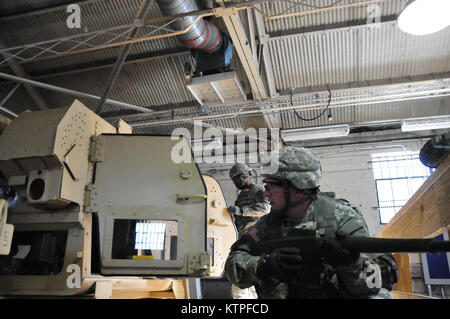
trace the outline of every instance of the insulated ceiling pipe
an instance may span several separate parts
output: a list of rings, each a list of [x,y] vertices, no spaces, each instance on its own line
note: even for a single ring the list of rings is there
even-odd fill
[[[211,54],[221,48],[223,41],[223,37],[217,26],[203,19],[201,19],[187,32],[179,36],[185,45],[193,49],[198,49]],[[189,12],[198,11],[199,8],[195,0],[156,0],[157,3],[164,15],[174,15]],[[183,30],[193,24],[197,16],[187,16],[185,17],[176,19],[171,25],[176,31]]]

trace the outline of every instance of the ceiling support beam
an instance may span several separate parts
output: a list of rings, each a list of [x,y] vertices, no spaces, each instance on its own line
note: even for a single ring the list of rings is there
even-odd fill
[[[5,97],[0,103],[0,110],[2,110],[4,112],[8,113],[8,114],[13,116],[14,117],[18,117],[18,115],[16,113],[12,112],[2,106],[7,102],[7,101],[17,90],[20,87],[21,83],[17,83],[14,87]]]
[[[265,28],[263,15],[257,10],[252,10],[255,16],[255,20],[259,41],[260,48],[258,49],[263,51],[259,53],[262,57],[262,60],[266,75],[269,93],[269,96],[272,98],[278,96],[278,92],[277,94],[276,89],[273,73],[273,70],[268,47],[267,42],[270,38],[268,34],[266,33]]]
[[[56,86],[16,76],[0,72],[0,78],[1,78],[16,82],[23,83],[24,85],[35,86],[54,91],[61,93],[83,98],[94,100],[99,100],[102,98],[97,96],[90,94],[69,89]],[[142,112],[153,112],[153,110],[146,108],[130,104],[123,102],[107,99],[106,103],[126,108],[134,109],[134,110]]]
[[[65,75],[70,75],[74,74],[111,68],[114,66],[114,59],[106,59],[93,63],[79,64],[72,66],[67,66],[50,69],[46,70],[42,72],[30,73],[29,75],[35,80],[41,80],[46,78],[50,78]],[[157,52],[153,55],[149,54],[142,54],[128,55],[127,59],[124,63],[124,65],[128,65],[147,62],[176,57],[187,56],[189,55],[189,51],[183,48],[184,49],[176,49],[169,51],[170,53]],[[1,86],[8,84],[1,82],[0,85]]]
[[[95,110],[96,114],[100,114],[103,107],[113,87],[131,48],[132,43],[128,43],[122,47],[118,57],[108,80],[105,91],[102,96],[100,101]],[[149,9],[153,3],[153,0],[143,0],[143,1],[134,20],[136,22],[142,22],[147,14]],[[135,27],[129,31],[127,37],[133,39],[138,31],[138,27]]]
[[[120,47],[127,44],[132,44],[181,35],[189,31],[199,19],[210,16],[220,17],[221,12],[214,9],[208,9],[168,16],[149,19],[144,19],[140,22],[135,22],[128,25],[123,25],[97,31],[78,34],[70,36],[23,45],[1,49],[0,53],[6,54],[6,58],[0,61],[0,66],[7,63],[12,58],[17,58],[21,60],[20,64],[40,61],[89,52],[111,48]],[[160,34],[153,35],[159,30],[164,29],[163,27],[154,25],[151,23],[157,23],[168,20],[180,18],[190,15],[196,16],[196,20],[190,25],[183,30],[171,32]],[[135,28],[144,27],[149,25],[155,27],[155,30],[143,37],[124,40],[116,40],[123,37],[123,33],[128,32]],[[101,44],[88,43],[92,40],[101,35],[103,36],[108,35],[114,37]],[[70,49],[62,51],[56,51],[52,48],[62,43],[73,43]],[[31,57],[20,55],[32,48],[43,50],[39,53]],[[244,10],[251,7],[251,5],[244,3],[233,8],[236,11]],[[77,49],[82,44],[89,47],[82,49]],[[49,52],[53,54],[42,56],[42,55]],[[74,38],[77,44],[73,45]],[[41,46],[47,47],[42,49]]]
[[[295,95],[300,95],[309,93],[313,93],[325,91],[338,91],[345,90],[356,91],[360,89],[364,91],[377,89],[381,90],[394,89],[399,86],[410,86],[412,88],[419,85],[429,85],[429,83],[435,83],[432,85],[440,85],[438,81],[448,81],[450,77],[450,72],[439,73],[408,76],[404,77],[362,81],[342,83],[340,84],[332,84],[324,86],[307,87],[299,88],[294,88],[293,93],[295,99]],[[280,96],[287,98],[290,94],[290,89],[279,90]]]
[[[376,28],[382,25],[396,24],[397,19],[397,15],[391,15],[389,16],[384,16],[380,17],[380,21],[376,23],[371,23],[365,19],[361,20],[348,21],[323,25],[303,27],[303,28],[280,31],[270,32],[268,41],[276,41],[293,37],[308,35],[315,33],[319,33],[341,31],[371,27]]]
[[[440,74],[412,76],[407,78],[402,78],[360,82],[354,84],[346,83],[339,85],[330,86],[330,90],[334,91],[335,97],[329,106],[331,108],[338,108],[342,107],[414,100],[436,98],[450,96],[450,72],[445,72]],[[328,103],[328,88],[324,87],[294,89],[293,104],[289,103],[290,95],[283,95],[277,98],[260,101],[254,101],[245,103],[237,103],[227,108],[228,112],[219,114],[214,112],[206,116],[197,116],[196,107],[182,108],[176,110],[158,111],[146,118],[139,119],[140,124],[135,124],[136,127],[146,127],[179,124],[199,120],[207,121],[231,118],[239,116],[260,116],[266,113],[279,113],[293,110],[302,111],[309,111],[317,109],[323,110]],[[129,116],[133,116],[136,122],[136,114],[123,116],[124,120]],[[187,116],[188,111],[192,109],[192,116]],[[157,115],[159,118],[150,118]]]
[[[215,10],[217,15],[222,17],[231,37],[235,49],[242,64],[250,83],[251,88],[254,93],[254,99],[259,100],[266,99],[268,96],[261,77],[257,68],[251,51],[249,47],[249,43],[247,39],[236,8],[216,8]]]
[[[438,91],[450,88],[450,72],[443,72],[443,73],[419,75],[413,76],[358,82],[345,83],[327,86],[323,86],[299,88],[294,89],[293,96],[294,102],[298,104],[298,102],[307,99],[316,103],[320,100],[325,104],[328,99],[328,90],[334,91],[345,98],[354,98],[363,92],[374,95],[376,90],[378,99],[382,100],[384,97],[383,91],[390,90],[399,90],[400,95],[410,92],[412,88],[419,88]],[[241,113],[232,111],[240,109],[245,105],[246,109],[258,107],[258,104],[286,104],[290,97],[290,91],[281,91],[279,97],[260,102],[233,103],[228,106],[230,112],[222,115],[224,119],[232,115],[238,115]],[[186,105],[184,106],[180,105],[174,109],[162,110],[153,112],[152,116],[157,116],[163,117],[168,114],[172,116],[173,112],[181,112],[186,115],[190,110],[193,114],[197,114],[197,105]],[[134,113],[125,115],[111,116],[106,117],[106,119],[117,119],[122,116],[124,120],[128,117],[138,117],[140,122],[146,119],[139,117],[147,117],[149,114]],[[323,93],[324,97],[320,99],[316,95]],[[219,104],[211,104],[211,108]],[[413,99],[421,98],[419,95]],[[335,98],[334,103],[340,99]],[[425,95],[430,99],[432,96]],[[164,108],[169,108],[167,104]],[[258,112],[256,109],[253,113]],[[314,100],[310,99],[314,96]]]
[[[269,98],[264,83],[259,71],[259,63],[257,57],[253,29],[253,16],[251,11],[247,10],[250,33],[251,33],[251,39],[247,39],[246,35],[239,16],[238,11],[234,8],[216,8],[216,14],[222,17],[231,37],[233,44],[250,84],[254,100],[263,100]],[[273,113],[264,111],[266,107],[262,106],[262,115],[268,128],[275,128],[280,126],[280,122]]]
[[[225,119],[229,119],[234,117],[255,116],[259,116],[264,112],[284,112],[294,110],[301,111],[322,110],[325,108],[325,104],[319,105],[316,102],[308,104],[300,105],[291,105],[287,103],[279,103],[278,105],[271,108],[266,108],[263,112],[261,106],[256,110],[252,109],[239,111],[231,111],[227,113],[202,116],[197,116],[187,117],[184,115],[168,120],[160,120],[136,123],[137,124],[129,123],[133,128],[138,127],[147,127],[171,125],[190,123],[193,121],[209,121]],[[417,94],[413,96],[409,96],[405,97],[400,94],[389,96],[389,99],[383,100],[373,99],[367,98],[356,100],[354,98],[340,101],[340,104],[330,104],[329,108],[336,108],[352,106],[364,106],[374,104],[414,100],[446,97],[450,96],[450,89],[443,90],[427,92],[425,96]]]
[[[305,11],[300,11],[289,13],[270,16],[263,16],[270,21],[298,16],[302,16],[321,13],[337,10],[347,9],[364,6],[368,6],[393,0],[371,0],[369,1],[359,2],[355,3],[340,5],[332,5],[320,7],[317,7],[311,10]],[[341,1],[336,1],[339,2]]]
[[[48,109],[48,105],[45,100],[42,96],[40,92],[34,87],[28,84],[24,84],[24,87],[31,97],[36,104],[39,109],[43,110]],[[29,77],[24,68],[20,65],[13,59],[11,59],[9,65],[16,76],[25,78]],[[3,39],[0,38],[0,50],[6,48],[7,46]],[[8,58],[7,54],[1,53],[0,54],[6,58]]]
[[[270,98],[278,97],[279,95],[276,90],[275,82],[273,74],[273,69],[270,56],[269,49],[267,42],[269,38],[265,30],[264,19],[262,14],[257,10],[248,10],[249,14],[253,13],[257,31],[259,42],[259,50],[255,49],[255,53],[258,52],[260,57],[258,61],[259,61],[259,70],[261,70],[261,63],[264,68],[266,77],[266,81]],[[266,123],[272,123],[268,128],[282,127],[282,122],[281,117],[279,113],[268,113],[264,112],[264,116]]]

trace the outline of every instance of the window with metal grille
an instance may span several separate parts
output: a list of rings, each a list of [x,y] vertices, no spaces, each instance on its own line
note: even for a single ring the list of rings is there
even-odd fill
[[[136,228],[135,249],[152,250],[164,250],[164,246],[166,227],[166,223],[152,222],[136,222]]]
[[[375,179],[380,217],[380,222],[384,224],[388,223],[431,174],[432,170],[421,163],[418,153],[406,152],[399,152],[395,153],[372,154],[372,162],[374,175]]]

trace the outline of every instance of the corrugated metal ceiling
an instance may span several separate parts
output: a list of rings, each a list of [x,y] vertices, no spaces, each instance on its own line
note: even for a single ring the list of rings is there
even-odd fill
[[[441,73],[450,71],[450,28],[426,37],[414,37],[401,32],[393,19],[404,7],[406,0],[375,1],[385,19],[377,26],[365,24],[369,13],[367,5],[349,8],[336,9],[273,20],[264,19],[265,32],[271,37],[267,43],[272,68],[261,74],[274,77],[275,88],[280,94],[290,88],[298,89],[368,81]],[[173,37],[137,43],[132,46],[128,61],[122,69],[109,98],[157,110],[174,109],[190,106],[185,112],[178,112],[177,116],[193,117],[198,115],[197,102],[186,87],[184,75],[184,64],[190,60],[188,51],[177,38]],[[8,1],[0,3],[0,36],[8,47],[33,43],[131,24],[142,2],[138,0],[94,1],[79,2],[82,9],[82,30],[69,29],[66,24],[68,14],[62,9],[14,18],[4,18],[16,10],[31,10],[68,3],[63,1]],[[71,89],[101,96],[121,47],[98,50],[92,52],[21,64],[27,73],[36,80]],[[450,114],[448,97],[408,102],[396,102],[333,108],[333,124],[375,121],[393,118]],[[258,128],[266,125],[261,114],[218,119],[209,123],[224,127]],[[318,9],[299,5],[289,10],[293,2],[271,1],[262,4],[260,8],[266,16]],[[287,128],[330,124],[325,116],[315,121],[306,123],[299,120],[292,111],[282,111],[280,127]],[[50,107],[58,107],[70,104],[74,97],[41,90]],[[23,103],[29,103],[29,108],[36,109],[34,105],[17,96],[13,96],[4,106],[18,112],[24,109]],[[147,134],[167,134],[180,124],[136,129]],[[157,5],[153,4],[147,18],[163,16]],[[0,96],[6,96],[12,85],[3,81],[0,85]],[[315,7],[325,7],[337,2],[333,0],[313,1]],[[367,2],[363,1],[342,0],[337,6]],[[216,115],[230,106],[211,106]],[[88,107],[95,108],[96,101],[81,99]],[[118,107],[105,105],[104,112],[116,112]],[[316,115],[318,111],[306,111],[301,113],[307,118]],[[139,31],[139,38],[153,29],[148,27]],[[126,118],[131,122],[142,122],[144,117]],[[0,72],[10,72],[9,68],[1,67]],[[159,119],[151,116],[151,121]]]
[[[262,4],[262,10],[266,16],[273,16],[282,15],[303,11],[310,13],[279,19],[265,19],[266,32],[275,34],[284,31],[297,30],[314,26],[321,26],[361,20],[367,20],[370,15],[375,17],[378,13],[382,16],[388,16],[397,15],[401,12],[408,0],[373,0],[371,6],[367,5],[363,5],[351,7],[344,6],[369,2],[363,0],[359,1],[347,0],[338,1],[334,0],[318,0],[314,1],[302,1],[309,5],[304,6],[298,5],[294,5],[292,1],[269,1]],[[338,8],[332,10],[325,8],[331,6]],[[294,1],[300,3],[301,1]]]
[[[399,30],[394,22],[389,22],[373,28],[365,26],[348,30],[334,30],[273,38],[269,43],[272,64],[276,87],[283,90],[291,87],[295,88],[372,80],[393,78],[432,73],[438,73],[450,68],[450,28],[426,37],[411,36]]]

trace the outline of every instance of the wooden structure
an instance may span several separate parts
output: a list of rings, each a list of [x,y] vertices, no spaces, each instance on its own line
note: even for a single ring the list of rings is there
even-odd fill
[[[389,223],[380,232],[376,237],[385,238],[432,238],[437,236],[450,229],[450,156],[447,156],[445,160],[439,165],[433,173],[416,192]],[[399,268],[399,281],[394,288],[396,292],[392,295],[396,298],[406,298],[410,299],[412,295],[406,295],[399,292],[412,293],[412,286],[408,254],[394,254]]]
[[[142,278],[138,277],[115,277],[109,278],[95,275],[90,278],[95,288],[92,294],[84,295],[87,297],[92,297],[98,299],[140,299],[145,298],[168,299],[187,299],[191,298],[189,290],[189,278],[171,279]]]

